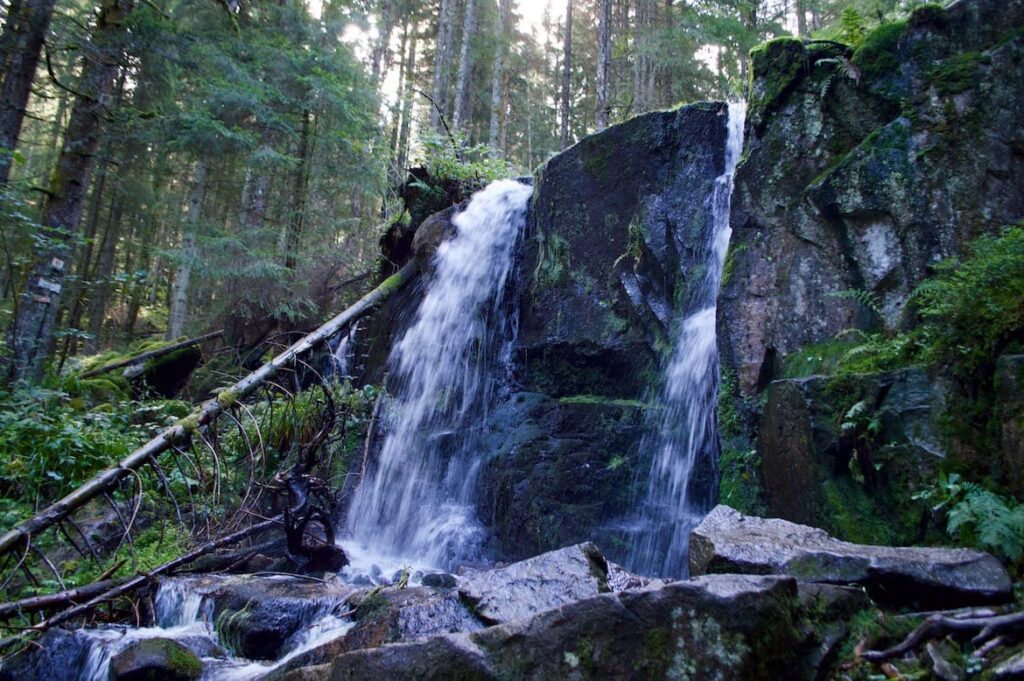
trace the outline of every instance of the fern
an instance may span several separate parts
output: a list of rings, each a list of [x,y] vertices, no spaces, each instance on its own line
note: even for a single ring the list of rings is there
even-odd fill
[[[1004,498],[974,483],[963,483],[964,492],[962,500],[952,506],[947,515],[947,533],[967,543],[992,552],[1013,561],[1019,560],[1024,554],[1024,505],[1018,505],[1013,498]]]
[[[879,298],[875,293],[861,289],[850,289],[826,293],[827,296],[837,298],[854,300],[860,303],[867,309],[879,317],[882,316],[882,311],[881,302]]]

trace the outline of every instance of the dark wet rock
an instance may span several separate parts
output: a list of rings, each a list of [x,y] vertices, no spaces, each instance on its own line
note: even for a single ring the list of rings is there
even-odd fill
[[[340,680],[369,678],[406,679],[541,679],[564,678],[595,679],[707,678],[730,679],[785,679],[808,644],[796,622],[801,605],[795,580],[776,576],[713,575],[656,589],[597,595],[512,623],[495,626],[475,633],[442,636],[415,643],[389,646],[342,655],[331,664],[291,678]]]
[[[1011,598],[1012,583],[1006,571],[996,558],[986,553],[963,549],[869,546],[838,541],[822,530],[779,519],[768,519],[746,516],[726,506],[718,505],[692,533],[690,544],[690,570],[693,575],[716,573],[789,574],[809,582],[863,585],[878,602],[923,606],[949,607],[1006,602]]]
[[[57,628],[46,632],[38,641],[38,645],[17,655],[5,656],[0,662],[0,681],[29,681],[37,679],[51,681],[78,681],[81,668],[85,665],[88,652],[87,645],[83,638],[73,632]]]
[[[423,586],[437,588],[453,588],[457,586],[457,581],[454,576],[446,573],[432,573],[423,576],[421,582]]]
[[[835,47],[789,39],[775,40],[752,53],[753,84],[743,161],[737,169],[732,207],[732,240],[719,307],[719,341],[725,364],[736,372],[741,394],[755,394],[780,375],[780,359],[811,343],[828,340],[847,328],[900,327],[909,322],[904,313],[909,294],[940,258],[962,254],[966,243],[982,233],[994,233],[1024,217],[1024,156],[1021,152],[1024,111],[1017,104],[1024,96],[1024,40],[1019,36],[1024,17],[1021,3],[1002,0],[962,0],[943,10],[924,6],[904,24],[893,24],[868,37],[851,58],[860,82],[845,75]],[[836,291],[869,291],[879,301],[879,318],[854,298],[835,297]]]
[[[816,583],[798,582],[799,599],[804,617],[798,626],[805,636],[804,647],[806,651],[798,665],[799,672],[795,678],[822,680],[828,678],[842,646],[850,632],[850,620],[859,613],[872,607],[870,600],[862,588]]]
[[[444,241],[454,236],[457,230],[451,219],[465,206],[461,203],[434,214],[425,219],[417,230],[413,239],[412,248],[414,255],[423,262],[428,264],[436,252],[439,245]]]
[[[914,499],[909,489],[919,489],[933,480],[939,463],[947,456],[939,430],[949,391],[945,381],[933,377],[921,367],[838,380],[818,376],[775,381],[768,388],[761,420],[758,447],[768,515],[823,528],[839,538],[860,543],[901,544],[920,543],[931,513],[927,505]],[[865,414],[878,417],[880,431],[868,443],[860,432],[843,432],[842,425],[850,408],[863,401]]]
[[[289,638],[314,619],[330,612],[343,612],[347,607],[345,603],[353,589],[337,583],[283,578],[237,577],[221,583],[212,594],[214,625],[222,643],[237,655],[256,660],[271,660],[280,657]]]
[[[1024,490],[1024,355],[1004,355],[998,359],[996,370],[996,386],[1001,428],[1002,469],[1012,490]]]
[[[111,681],[152,681],[157,678],[163,681],[192,681],[200,678],[202,671],[202,663],[195,653],[179,642],[168,639],[155,638],[141,641],[114,656],[110,663],[109,677]]]
[[[608,590],[607,579],[608,565],[597,548],[590,542],[547,553],[501,568],[466,574],[459,583],[459,595],[471,605],[475,614],[490,624],[515,621],[586,598]]]

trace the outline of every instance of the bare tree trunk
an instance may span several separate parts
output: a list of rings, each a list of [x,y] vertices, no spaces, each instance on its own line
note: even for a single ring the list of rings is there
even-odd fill
[[[567,0],[564,34],[563,57],[561,92],[561,119],[560,142],[563,149],[569,146],[570,134],[570,120],[572,49],[573,0]]]
[[[461,131],[467,120],[467,110],[470,105],[469,83],[471,72],[471,43],[475,30],[476,19],[475,14],[474,0],[466,0],[464,21],[458,73],[455,96],[455,106],[453,120],[453,127],[455,131]]]
[[[298,164],[292,196],[293,201],[286,234],[284,266],[291,271],[296,267],[303,224],[309,173],[309,165],[311,129],[312,116],[309,108],[304,108],[299,141]]]
[[[452,17],[454,0],[441,0],[437,29],[437,35],[435,45],[435,66],[432,91],[433,105],[430,110],[430,124],[432,129],[439,134],[444,134],[444,129],[441,123],[442,112],[447,112],[448,106],[448,92],[450,80],[450,61],[453,36],[452,25]]]
[[[383,0],[380,13],[381,23],[379,35],[372,56],[371,70],[372,78],[370,82],[375,84],[381,82],[381,75],[388,61],[386,57],[393,28],[393,0]]]
[[[91,354],[99,351],[102,346],[102,335],[111,279],[113,274],[115,257],[123,219],[125,204],[125,196],[119,195],[114,198],[107,221],[107,225],[101,245],[99,260],[93,278],[93,284],[87,311],[89,337],[85,344],[85,353]]]
[[[406,65],[405,88],[403,98],[401,127],[399,133],[397,159],[397,168],[403,175],[408,163],[409,146],[411,134],[411,121],[415,84],[415,71],[417,48],[417,34],[413,26],[413,32],[410,39]]]
[[[202,207],[208,180],[208,169],[206,160],[200,156],[195,165],[182,241],[182,257],[174,275],[166,338],[172,340],[183,335],[188,309],[188,298],[192,266],[196,256],[196,240],[198,227],[202,214]]]
[[[71,236],[78,230],[107,106],[110,100],[119,66],[119,51],[115,44],[123,31],[122,22],[134,7],[134,0],[104,0],[91,37],[91,45],[84,62],[79,87],[82,94],[76,97],[65,138],[42,213],[41,224],[50,231],[50,241],[32,269],[20,298],[18,309],[9,332],[9,346],[12,351],[11,373],[14,378],[36,382],[41,377],[44,360],[52,339],[54,325],[73,247]]]
[[[16,25],[11,20],[14,16],[9,14],[3,39],[6,44],[8,32],[19,28],[18,38],[12,48],[0,93],[0,186],[8,184],[15,149],[19,138],[36,70],[56,0],[27,0],[23,15],[24,19]]]
[[[804,0],[795,0],[795,8],[797,21],[798,35],[801,37],[805,37],[809,35],[806,17],[806,9]]]
[[[20,24],[24,7],[24,0],[9,0],[2,33],[0,36],[0,69],[7,74],[9,60],[13,53],[21,28]]]
[[[611,0],[600,0],[598,22],[598,58],[596,84],[597,96],[596,128],[599,132],[609,125],[611,107],[610,94],[611,38]]]
[[[501,123],[504,113],[504,66],[505,53],[508,46],[511,0],[499,0],[498,33],[498,38],[492,75],[491,106],[488,143],[493,150],[498,148]]]

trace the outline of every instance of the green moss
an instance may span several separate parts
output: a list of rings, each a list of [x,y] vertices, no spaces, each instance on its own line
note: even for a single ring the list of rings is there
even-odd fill
[[[652,406],[639,400],[619,399],[610,398],[594,395],[584,394],[561,397],[559,400],[561,404],[576,405],[584,404],[587,405],[594,405],[624,407],[646,409]]]
[[[946,28],[948,21],[948,15],[947,11],[943,5],[936,3],[928,3],[915,8],[907,20],[908,27],[926,27],[940,29]]]
[[[907,24],[904,20],[881,25],[866,36],[861,44],[854,53],[852,61],[860,69],[863,79],[870,81],[878,80],[899,70],[900,61],[897,53],[900,42],[905,35]]]
[[[834,340],[812,344],[786,356],[783,361],[783,378],[789,379],[802,378],[815,375],[831,375],[837,372],[847,354],[856,346],[856,342],[849,340]]]
[[[747,242],[739,243],[734,241],[729,245],[723,265],[721,284],[722,287],[727,286],[733,275],[736,265],[737,259],[750,248]]]
[[[890,545],[898,543],[898,536],[889,518],[882,516],[879,512],[876,501],[870,497],[862,486],[851,478],[843,476],[834,478],[825,482],[823,487],[827,516],[821,519],[826,529],[841,539],[863,544],[873,544]]]
[[[538,262],[533,276],[540,286],[557,286],[566,282],[570,274],[571,257],[569,244],[564,238],[556,234],[539,234]]]
[[[978,52],[966,52],[948,58],[932,68],[928,73],[929,80],[939,93],[945,95],[955,95],[966,91],[972,88],[977,79],[977,68],[980,63],[990,61],[988,57]]]
[[[789,37],[782,37],[770,41],[752,50],[750,54],[752,80],[751,93],[749,98],[750,116],[752,120],[759,121],[789,91],[802,75],[808,71],[807,53],[801,40]]]
[[[586,138],[581,143],[581,161],[584,171],[600,183],[612,179],[615,175],[616,149],[598,135]]]
[[[235,405],[238,401],[238,395],[237,391],[230,389],[219,392],[216,398],[219,405],[224,409],[229,409]]]
[[[719,469],[720,475],[718,499],[720,503],[725,504],[747,515],[766,516],[768,510],[760,474],[761,457],[755,449],[739,450],[724,448],[719,458]]]

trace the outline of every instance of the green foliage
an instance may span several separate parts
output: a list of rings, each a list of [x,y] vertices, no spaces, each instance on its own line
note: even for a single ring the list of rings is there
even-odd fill
[[[990,373],[996,359],[1011,342],[1021,340],[1024,335],[1024,223],[1007,228],[1000,236],[984,236],[971,243],[966,258],[946,260],[935,266],[936,275],[921,284],[914,295],[914,303],[926,321],[926,335],[932,360],[945,363],[959,376],[969,378],[984,369]]]
[[[1012,497],[1004,497],[977,483],[965,481],[957,473],[941,474],[935,487],[919,493],[914,497],[934,504],[934,509],[946,513],[946,530],[949,536],[961,545],[985,550],[1012,562],[1018,562],[1024,555],[1024,504],[1020,504]]]
[[[929,79],[941,95],[954,95],[964,92],[972,87],[977,77],[978,64],[990,61],[990,58],[978,52],[963,52],[950,57],[931,68],[928,74]]]
[[[866,32],[864,17],[854,7],[848,7],[843,10],[840,21],[840,26],[837,38],[855,48],[863,42]]]
[[[459,182],[465,186],[482,187],[495,180],[510,177],[513,173],[511,167],[489,147],[483,144],[467,146],[463,136],[456,134],[453,139],[446,136],[428,132],[421,136],[421,163],[427,170],[431,178],[441,184],[451,181]]]
[[[127,400],[97,404],[88,402],[88,392],[103,381],[89,381],[66,387],[86,389],[81,393],[41,388],[19,389],[12,392],[0,392],[0,450],[4,455],[0,461],[0,490],[5,497],[33,503],[55,499],[87,480],[97,471],[112,465],[174,420],[181,411],[181,403],[170,401],[139,402]]]

